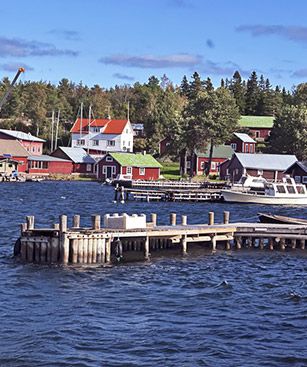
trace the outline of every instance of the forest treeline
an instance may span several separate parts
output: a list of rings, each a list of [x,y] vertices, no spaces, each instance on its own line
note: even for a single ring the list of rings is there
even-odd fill
[[[218,144],[224,142],[238,127],[237,123],[241,115],[256,115],[275,116],[275,122],[270,143],[268,149],[273,152],[298,153],[300,158],[307,158],[307,83],[300,84],[291,91],[279,86],[273,87],[268,79],[253,72],[247,80],[243,79],[237,70],[231,79],[222,79],[219,87],[214,88],[210,78],[204,79],[196,72],[189,78],[184,76],[180,85],[175,86],[165,75],[160,79],[152,75],[145,84],[137,83],[130,85],[121,85],[106,89],[98,85],[89,87],[81,83],[77,84],[67,79],[62,79],[57,85],[43,81],[26,81],[16,84],[8,100],[0,112],[0,127],[22,130],[49,139],[51,134],[51,121],[52,111],[60,111],[59,144],[67,145],[69,141],[69,130],[76,118],[82,101],[85,107],[84,116],[87,117],[87,109],[91,104],[94,118],[127,118],[129,101],[129,114],[131,123],[143,123],[146,138],[137,142],[139,149],[146,149],[153,153],[158,153],[158,142],[167,136],[172,142],[170,149],[174,156],[202,148],[208,144]],[[0,99],[11,82],[7,77],[0,82]]]

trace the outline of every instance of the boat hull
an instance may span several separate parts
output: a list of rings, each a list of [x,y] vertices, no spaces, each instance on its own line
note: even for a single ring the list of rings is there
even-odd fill
[[[237,192],[229,190],[222,190],[221,192],[225,202],[229,202],[250,203],[257,204],[280,205],[294,205],[292,206],[301,205],[307,205],[307,196],[303,195],[301,196],[289,197],[261,195],[257,195],[248,193]]]
[[[283,216],[276,215],[270,214],[258,213],[258,216],[261,223],[269,223],[286,224],[290,224],[307,225],[307,220],[306,220],[299,218],[295,218]]]

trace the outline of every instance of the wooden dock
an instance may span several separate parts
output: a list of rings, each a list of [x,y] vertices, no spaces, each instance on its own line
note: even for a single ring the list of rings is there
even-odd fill
[[[137,200],[150,202],[151,201],[186,201],[190,202],[207,201],[222,201],[222,196],[220,190],[212,189],[146,189],[140,189],[126,188],[120,187],[119,189],[115,187],[115,194],[114,201],[122,201]]]
[[[277,250],[299,249],[304,250],[307,237],[307,225],[294,225],[251,223],[229,223],[229,212],[224,212],[224,220],[222,224],[214,224],[214,212],[208,212],[208,224],[198,224],[188,225],[186,216],[182,216],[178,225],[176,213],[170,214],[170,225],[157,226],[157,214],[151,214],[151,221],[146,223],[145,228],[132,228],[128,229],[100,227],[101,220],[99,215],[92,215],[92,228],[80,228],[80,216],[76,215],[73,218],[73,224],[72,228],[67,228],[67,219],[65,215],[60,216],[60,224],[54,224],[52,228],[35,228],[33,216],[27,216],[27,222],[21,225],[21,234],[15,245],[14,254],[24,263],[73,265],[81,264],[105,265],[122,261],[143,260],[148,260],[156,254],[166,254],[171,255],[180,253],[185,256],[194,245],[214,251],[218,249],[233,250],[239,250],[243,248],[250,248],[262,250]],[[128,215],[119,216],[114,214],[111,218],[120,219]]]

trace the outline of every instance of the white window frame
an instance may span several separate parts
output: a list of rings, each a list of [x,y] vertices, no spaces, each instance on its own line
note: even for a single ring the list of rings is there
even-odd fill
[[[301,176],[294,176],[294,179],[296,183],[301,183]]]
[[[203,160],[200,164],[200,168],[203,170],[205,167],[205,163]]]
[[[302,179],[302,183],[307,184],[307,176],[303,176]]]
[[[231,147],[235,152],[237,149],[237,143],[231,143]]]
[[[92,170],[92,165],[90,164],[86,164],[86,170],[87,172],[91,172]]]
[[[186,163],[187,165],[187,169],[190,169],[191,167],[191,161],[187,161]]]
[[[112,170],[111,171],[113,176],[116,172],[116,166],[112,166]]]
[[[113,162],[113,158],[111,156],[107,156],[106,158],[106,162]]]
[[[107,140],[107,146],[115,146],[115,140]]]
[[[93,146],[99,146],[99,140],[93,140]]]
[[[85,145],[85,139],[78,139],[77,141],[77,145]]]
[[[126,174],[131,175],[132,173],[132,167],[131,166],[127,166],[126,169]]]
[[[258,138],[260,138],[260,131],[256,130],[255,132],[255,136],[256,140]]]
[[[211,170],[216,170],[217,168],[217,162],[211,162]]]
[[[139,170],[139,175],[141,176],[145,176],[146,171],[145,167],[140,167]]]

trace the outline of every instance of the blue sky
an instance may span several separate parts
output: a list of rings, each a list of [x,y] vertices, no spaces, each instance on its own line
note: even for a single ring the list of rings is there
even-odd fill
[[[160,77],[165,73],[175,84],[180,82],[184,74],[190,76],[197,70],[205,79],[208,75],[217,86],[221,78],[230,78],[235,70],[239,70],[246,79],[253,70],[269,78],[273,85],[278,84],[289,88],[307,80],[307,1],[303,0],[104,0],[10,0],[0,2],[1,23],[0,30],[0,78],[7,76],[12,79],[18,66],[25,66],[27,72],[22,76],[22,80],[43,80],[55,83],[65,77],[77,83],[81,81],[90,86],[98,84],[104,87],[110,87],[116,84],[132,84],[137,81],[144,83],[151,74]]]

